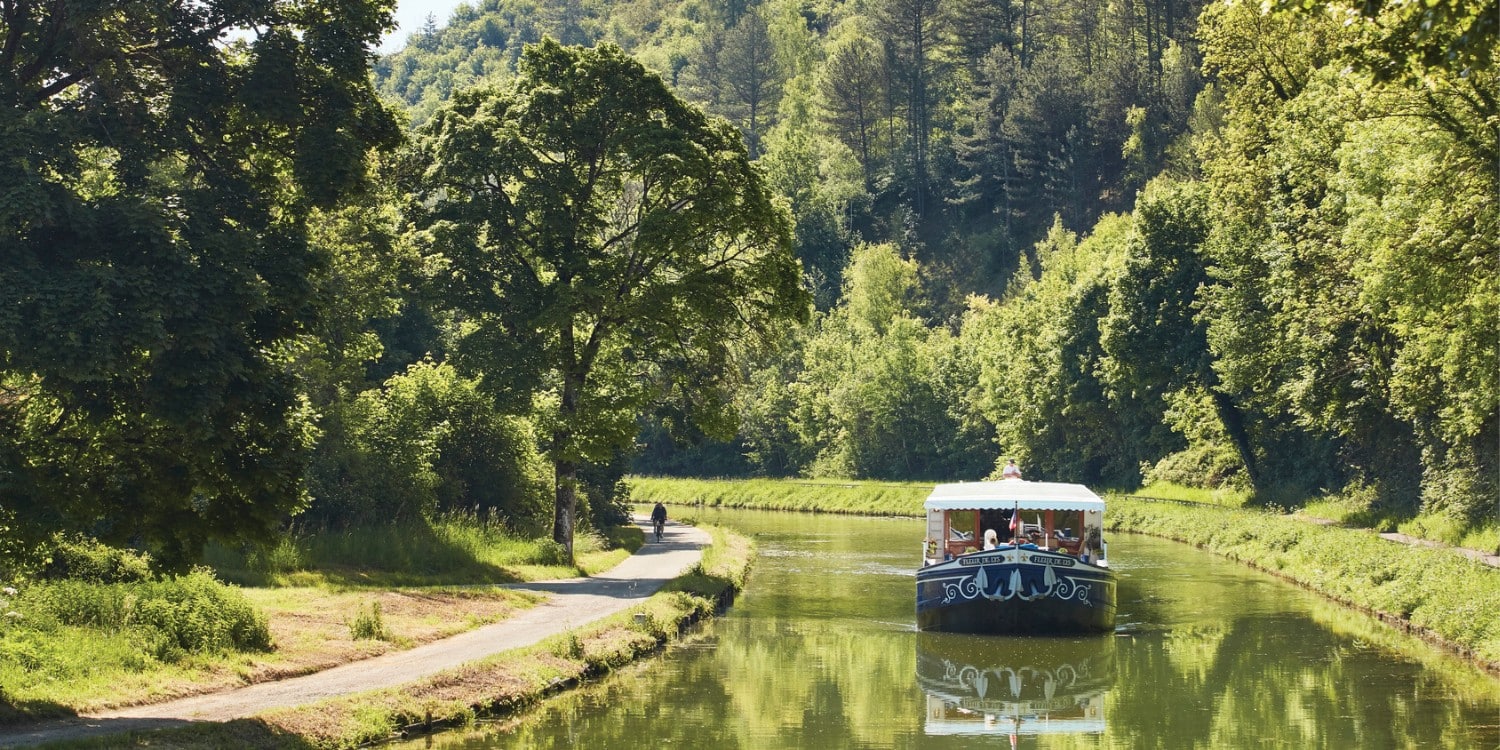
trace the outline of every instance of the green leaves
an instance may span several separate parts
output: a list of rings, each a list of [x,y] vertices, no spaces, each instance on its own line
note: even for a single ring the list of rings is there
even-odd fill
[[[206,537],[263,537],[303,501],[299,480],[310,441],[309,414],[285,366],[284,349],[316,313],[311,278],[325,272],[324,257],[308,245],[306,218],[314,206],[333,206],[364,187],[366,150],[394,143],[399,133],[367,82],[365,46],[376,39],[390,9],[383,3],[336,0],[73,4],[17,0],[0,21],[0,194],[7,197],[0,215],[0,377],[26,393],[0,406],[21,429],[0,437],[12,471],[0,477],[19,532],[29,537],[58,528],[82,529],[110,540],[156,545],[168,563],[182,564]],[[242,41],[220,39],[238,28]]]
[[[476,88],[460,94],[423,129],[405,177],[413,198],[407,208],[417,241],[434,261],[434,291],[465,322],[456,338],[458,362],[504,400],[517,404],[541,387],[558,398],[548,452],[558,467],[558,541],[571,545],[573,473],[579,461],[605,459],[631,442],[639,419],[654,405],[670,400],[702,409],[706,424],[714,422],[728,402],[724,388],[738,376],[732,363],[742,350],[776,333],[778,321],[805,316],[807,301],[790,244],[790,219],[772,200],[733,129],[682,103],[653,75],[614,46],[577,50],[548,41],[528,47],[512,85],[503,90]]]

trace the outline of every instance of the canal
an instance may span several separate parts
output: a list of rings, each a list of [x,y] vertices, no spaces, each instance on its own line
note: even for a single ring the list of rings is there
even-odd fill
[[[405,747],[476,748],[1007,748],[1500,748],[1500,681],[1377,622],[1277,580],[1185,545],[1134,535],[1109,536],[1111,563],[1118,574],[1120,607],[1115,635],[1064,639],[955,636],[914,631],[914,571],[922,535],[922,521],[743,511],[693,511],[696,519],[733,528],[755,537],[760,553],[747,590],[727,613],[656,657],[550,701],[521,719],[423,738]]]

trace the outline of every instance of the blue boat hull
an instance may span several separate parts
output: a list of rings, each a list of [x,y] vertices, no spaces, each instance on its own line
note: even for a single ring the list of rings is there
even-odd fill
[[[1034,550],[1012,548],[976,553],[920,569],[917,574],[917,620],[918,630],[967,633],[1016,633],[1039,634],[1103,632],[1113,631],[1116,611],[1116,584],[1111,571],[1066,555]]]

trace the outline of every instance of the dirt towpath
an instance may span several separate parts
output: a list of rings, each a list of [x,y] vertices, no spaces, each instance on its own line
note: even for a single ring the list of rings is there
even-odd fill
[[[396,686],[511,649],[524,647],[632,607],[699,562],[710,536],[695,527],[668,524],[663,542],[650,541],[624,562],[595,577],[518,584],[507,587],[551,594],[547,601],[506,620],[436,642],[303,676],[156,704],[133,707],[10,730],[0,729],[0,748],[19,747],[206,721],[220,722],[248,717],[268,710],[296,706],[338,696]],[[636,521],[651,540],[649,522],[638,517]]]
[[[1395,542],[1437,548],[1451,549],[1460,554],[1493,567],[1500,567],[1500,555],[1491,554],[1485,551],[1461,547],[1454,547],[1438,542],[1418,538],[1398,533],[1382,533],[1378,535],[1384,539]]]

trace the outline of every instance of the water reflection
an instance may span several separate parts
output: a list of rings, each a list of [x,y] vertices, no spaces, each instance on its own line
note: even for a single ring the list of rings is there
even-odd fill
[[[1106,728],[1105,698],[1114,680],[1114,638],[1110,636],[1081,638],[1015,638],[924,632],[917,635],[916,659],[918,684],[926,696],[923,732],[927,735],[1012,735],[1061,734],[1103,734]]]
[[[1119,626],[1114,636],[1062,639],[979,636],[914,631],[914,547],[919,521],[741,512],[710,520],[754,534],[761,552],[744,595],[699,635],[673,644],[662,656],[622,668],[597,684],[556,697],[520,720],[418,740],[408,748],[713,748],[727,750],[990,750],[1012,746],[1029,750],[1136,750],[1140,748],[1295,748],[1380,750],[1500,748],[1500,680],[1424,647],[1399,631],[1257,572],[1185,545],[1122,534],[1110,539],[1119,582]]]

